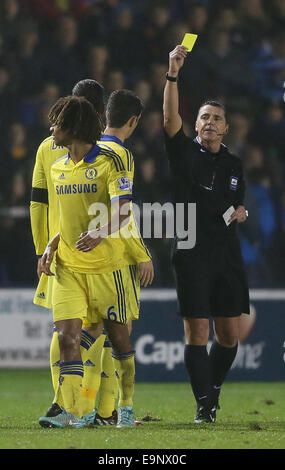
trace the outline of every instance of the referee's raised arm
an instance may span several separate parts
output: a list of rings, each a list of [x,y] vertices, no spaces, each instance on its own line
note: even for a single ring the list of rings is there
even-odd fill
[[[179,98],[177,82],[178,78],[179,71],[183,65],[187,52],[185,46],[177,45],[174,50],[169,53],[169,67],[168,71],[166,75],[166,83],[164,91],[163,109],[164,123],[164,128],[167,134],[171,137],[175,135],[179,130],[181,128],[182,122],[181,116],[179,114]]]

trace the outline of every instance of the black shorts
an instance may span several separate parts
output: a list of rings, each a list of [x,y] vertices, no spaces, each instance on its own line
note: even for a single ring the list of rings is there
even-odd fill
[[[235,317],[245,313],[249,314],[249,297],[248,284],[241,254],[238,240],[228,240],[223,244],[209,244],[205,246],[196,247],[191,250],[180,250],[175,252],[173,256],[173,262],[179,306],[179,315],[186,318]]]

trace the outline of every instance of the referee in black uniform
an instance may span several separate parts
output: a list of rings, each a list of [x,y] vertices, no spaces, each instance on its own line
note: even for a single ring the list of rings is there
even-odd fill
[[[197,404],[197,414],[194,422],[215,422],[221,386],[237,354],[239,330],[239,318],[242,313],[249,313],[249,300],[248,285],[236,231],[237,223],[245,222],[247,215],[243,202],[245,187],[240,159],[230,153],[222,142],[223,136],[229,131],[224,106],[216,101],[207,101],[199,109],[195,126],[197,137],[193,140],[184,134],[179,109],[179,98],[177,82],[179,71],[184,63],[187,53],[183,46],[178,45],[169,55],[169,66],[165,88],[163,108],[166,149],[170,164],[170,172],[173,183],[174,203],[196,203],[196,243],[192,249],[181,249],[181,240],[176,236],[172,261],[174,266],[177,292],[181,316],[184,322],[185,338],[185,363],[190,379],[192,388]],[[206,348],[208,342],[210,329],[209,318],[213,318],[215,338],[209,353]],[[232,206],[234,210],[227,225],[222,215]],[[183,228],[188,226],[187,219]]]

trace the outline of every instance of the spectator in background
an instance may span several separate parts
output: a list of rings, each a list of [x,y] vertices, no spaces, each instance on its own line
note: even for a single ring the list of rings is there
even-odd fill
[[[6,204],[10,206],[17,205],[27,205],[29,201],[30,186],[29,182],[30,178],[31,164],[29,158],[31,150],[27,136],[26,130],[22,123],[15,121],[10,126],[8,129],[5,141],[5,149],[2,154],[4,153],[4,158],[2,158],[2,169],[1,174],[3,179],[1,183],[2,188],[1,188],[6,195]]]
[[[114,26],[110,31],[107,38],[108,49],[112,51],[112,66],[121,69],[124,74],[128,73],[129,77],[139,76],[139,72],[142,68],[142,64],[145,64],[146,60],[145,49],[141,46],[143,39],[140,31],[134,24],[134,15],[131,7],[123,4],[122,6],[118,8],[116,14],[114,22]]]
[[[167,40],[171,23],[171,18],[170,11],[167,5],[161,4],[151,4],[150,8],[145,11],[145,19],[142,39],[146,52],[147,63],[162,61],[167,57],[168,50],[167,47]]]
[[[151,103],[152,91],[151,86],[148,80],[144,79],[140,79],[135,82],[134,87],[134,91],[137,96],[141,99],[144,104],[144,109],[147,110]]]
[[[89,6],[87,1],[81,0],[64,0],[66,1],[58,0],[26,0],[27,5],[28,4],[31,14],[36,18],[40,20],[53,20],[64,14],[68,12],[79,19],[83,13],[87,10]]]
[[[266,158],[270,164],[272,175],[272,181],[275,188],[279,188],[283,185],[284,177],[284,159],[285,137],[285,124],[284,105],[278,102],[268,102],[265,108],[265,111],[261,115],[257,117],[255,128],[254,137],[260,144],[266,153]],[[261,128],[263,132],[259,132]]]
[[[224,97],[231,101],[237,96],[242,96],[248,93],[249,77],[247,70],[247,59],[245,54],[240,54],[238,51],[234,50],[230,40],[229,32],[225,29],[221,28],[215,28],[211,30],[209,38],[209,45],[207,49],[203,49],[199,55],[202,72],[209,77],[207,93],[214,96]]]
[[[52,43],[46,47],[44,61],[44,66],[42,72],[46,80],[49,79],[54,81],[61,86],[61,91],[63,95],[67,95],[75,82],[77,82],[82,76],[83,64],[81,58],[80,50],[78,40],[78,22],[70,15],[64,15],[57,20],[56,27],[52,39]]]
[[[113,69],[111,70],[110,70],[106,77],[105,84],[106,82],[106,84],[105,88],[107,93],[109,94],[113,91],[118,90],[125,88],[126,88],[125,79],[124,75],[122,70],[118,69]]]
[[[17,46],[17,35],[22,18],[23,17],[19,0],[2,0],[0,7],[0,29],[1,33],[5,39],[5,46],[9,52],[10,55],[15,53]]]
[[[135,202],[141,206],[145,202],[153,203],[154,201],[158,201],[159,197],[159,190],[157,186],[155,162],[154,158],[150,154],[147,158],[142,161],[136,171],[137,175],[137,180],[135,194],[136,192]]]
[[[104,83],[106,77],[109,69],[110,55],[108,48],[103,44],[94,44],[89,47],[88,52],[87,61],[87,65],[85,74],[92,79],[94,79],[100,83]]]
[[[241,249],[248,273],[249,283],[251,287],[272,285],[274,278],[269,254],[272,248],[275,238],[275,234],[277,227],[277,215],[274,200],[273,188],[270,169],[262,148],[256,144],[252,144],[248,148],[244,158],[244,164],[247,175],[247,205],[248,209],[253,216],[244,227],[241,227],[240,235]]]
[[[177,44],[181,44],[184,36],[185,32],[189,30],[189,26],[185,20],[183,21],[181,20],[170,25],[169,32],[165,42],[169,49],[174,43]]]
[[[207,43],[207,33],[208,33],[207,29],[208,25],[209,13],[208,8],[204,5],[199,3],[190,6],[186,14],[186,21],[189,29],[185,30],[199,35],[199,45],[202,46]]]
[[[251,47],[260,42],[263,37],[270,33],[270,29],[272,25],[271,21],[268,15],[265,13],[262,0],[240,0],[235,10],[241,27],[241,31],[244,39],[244,46]]]
[[[23,161],[28,158],[29,154],[29,148],[27,142],[26,130],[22,123],[15,122],[11,125],[9,139],[10,143],[10,150],[11,158],[17,161]]]
[[[0,65],[0,134],[2,145],[5,149],[5,139],[8,127],[17,114],[16,111],[16,98],[13,92],[13,88],[11,82],[9,69],[6,66]]]
[[[50,106],[50,107],[56,102],[60,95],[60,89],[58,85],[52,81],[48,81],[43,84],[43,86],[41,92],[39,96],[39,103],[42,103]]]
[[[18,94],[22,97],[29,98],[37,93],[40,88],[43,69],[42,68],[43,61],[42,60],[42,55],[38,47],[39,40],[39,36],[37,24],[35,22],[28,20],[24,20],[19,24],[19,28],[17,34],[17,41],[16,58],[18,85]]]
[[[261,238],[264,248],[268,247],[272,241],[272,237],[276,227],[276,217],[273,199],[272,198],[272,184],[270,171],[268,168],[268,163],[266,162],[264,153],[262,149],[259,145],[251,145],[247,151],[244,160],[244,166],[248,175],[248,185],[254,195],[257,204],[261,229]]]
[[[235,13],[234,9],[228,6],[228,7],[221,8],[218,14],[215,24],[218,28],[222,28],[226,30],[229,34],[231,44],[237,49],[242,51],[244,47],[244,38],[242,34],[240,23],[236,13]]]
[[[165,82],[165,75],[167,71],[167,67],[163,64],[159,62],[155,62],[151,64],[150,69],[150,74],[149,78],[152,89],[152,105],[158,109],[161,107],[163,90]]]
[[[285,30],[285,0],[273,0],[270,2],[265,2],[265,4],[264,5],[269,15],[271,16],[272,24],[274,24],[274,29],[276,29],[277,28],[280,32]]]
[[[229,148],[231,152],[239,156],[241,156],[246,149],[251,127],[251,122],[247,116],[239,112],[234,112],[229,115],[229,123],[231,131],[229,135],[226,136],[224,141]]]

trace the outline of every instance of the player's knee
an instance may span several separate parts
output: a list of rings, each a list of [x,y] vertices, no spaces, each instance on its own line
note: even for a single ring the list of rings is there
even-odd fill
[[[58,336],[60,351],[63,353],[71,352],[78,349],[80,347],[81,335],[77,333],[67,332],[59,332]]]

